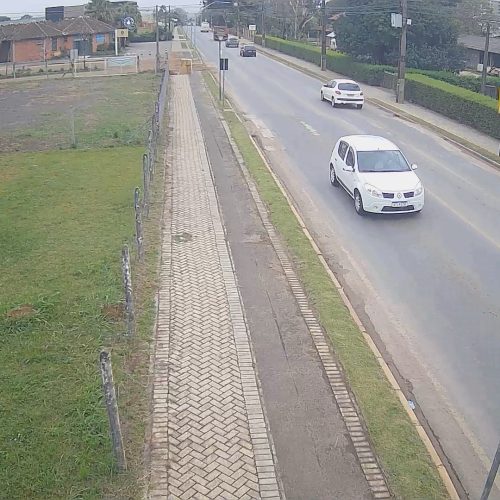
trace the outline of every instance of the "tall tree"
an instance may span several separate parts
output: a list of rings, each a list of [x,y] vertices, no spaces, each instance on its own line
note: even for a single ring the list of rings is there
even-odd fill
[[[107,23],[111,23],[113,20],[113,11],[110,0],[91,0],[86,7],[86,13],[90,15],[90,16]]]
[[[390,18],[391,12],[397,12],[393,5],[384,0],[337,0],[333,7],[336,12],[345,13],[334,24],[338,49],[360,59],[379,64],[396,65],[398,60],[400,29],[391,27]],[[409,17],[412,23],[408,28],[407,55],[407,66],[429,69],[458,70],[463,67],[463,53],[457,42],[459,30],[457,22],[453,15],[455,7],[446,0],[420,0],[416,2],[411,2],[409,8]]]

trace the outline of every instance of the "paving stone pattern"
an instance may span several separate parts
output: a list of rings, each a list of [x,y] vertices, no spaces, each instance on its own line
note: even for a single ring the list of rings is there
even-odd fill
[[[207,155],[187,76],[180,75],[171,77],[171,116],[173,128],[171,178],[171,206],[166,206],[163,244],[153,383],[153,405],[150,498],[188,499],[195,498],[280,498],[274,462],[260,398],[248,335],[229,251],[226,242]]]

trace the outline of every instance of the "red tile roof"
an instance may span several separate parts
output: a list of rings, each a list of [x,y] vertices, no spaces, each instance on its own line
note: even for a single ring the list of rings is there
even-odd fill
[[[46,21],[40,21],[21,24],[9,24],[0,26],[0,41],[5,40],[12,40],[17,41],[31,39],[41,39],[49,37],[53,37],[73,35],[105,33],[114,32],[115,28],[101,21],[88,17],[80,17],[71,19],[65,19],[58,22]]]

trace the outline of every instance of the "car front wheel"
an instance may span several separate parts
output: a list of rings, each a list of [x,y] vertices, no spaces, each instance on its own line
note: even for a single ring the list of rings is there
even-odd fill
[[[361,108],[362,110],[363,105],[362,104],[358,104],[357,103],[356,108],[360,110]]]
[[[322,91],[320,94],[321,101],[324,101],[324,95]]]
[[[334,167],[330,163],[330,182],[332,186],[337,187],[339,186],[339,183],[337,178],[336,175]]]
[[[355,190],[354,195],[354,203],[355,209],[358,215],[362,216],[366,213],[363,207],[363,203],[361,195],[358,190]]]

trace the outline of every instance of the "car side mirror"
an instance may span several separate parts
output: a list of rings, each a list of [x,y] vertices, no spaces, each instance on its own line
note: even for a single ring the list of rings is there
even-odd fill
[[[354,167],[349,165],[346,165],[344,169],[345,171],[350,172],[354,172]]]
[[[412,170],[416,170],[418,168],[417,163],[416,165],[415,163],[411,165],[411,168]]]

